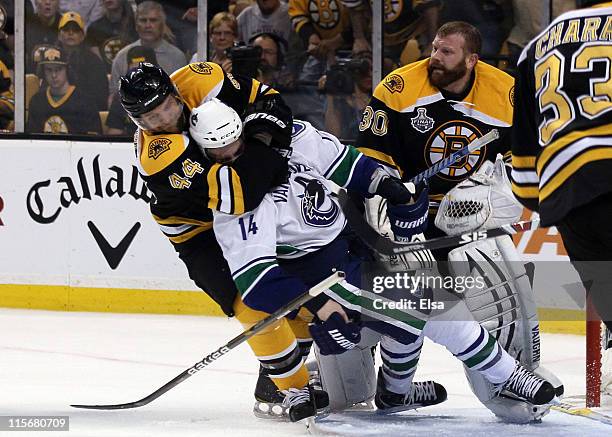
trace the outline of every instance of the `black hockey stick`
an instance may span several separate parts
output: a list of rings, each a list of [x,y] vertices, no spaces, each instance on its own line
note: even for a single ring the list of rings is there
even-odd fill
[[[344,214],[351,228],[364,243],[377,252],[389,256],[423,250],[430,250],[463,245],[472,242],[504,235],[509,235],[536,229],[539,225],[539,218],[531,221],[522,221],[486,230],[475,231],[453,236],[447,236],[410,243],[397,243],[381,235],[368,223],[349,197],[345,190],[340,190],[338,198]]]
[[[137,401],[120,404],[100,405],[87,405],[75,404],[70,406],[77,408],[103,410],[110,410],[127,409],[140,407],[148,404],[187,379],[250,338],[294,310],[300,307],[309,300],[340,281],[344,278],[345,274],[341,271],[338,271],[333,274],[308,290],[308,292],[296,298],[275,312],[271,314],[237,336],[232,339],[227,343],[205,357],[164,385],[145,397]]]

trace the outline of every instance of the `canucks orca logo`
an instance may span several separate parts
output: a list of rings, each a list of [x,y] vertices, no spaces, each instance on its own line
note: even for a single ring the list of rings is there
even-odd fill
[[[326,195],[326,188],[319,180],[305,180],[301,177],[302,181],[297,181],[306,186],[301,202],[301,214],[305,223],[314,227],[327,227],[332,225],[336,220],[339,215],[339,208],[337,204],[332,201],[330,197]]]

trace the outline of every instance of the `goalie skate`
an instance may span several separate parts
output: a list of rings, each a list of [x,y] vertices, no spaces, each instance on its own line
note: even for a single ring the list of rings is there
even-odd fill
[[[556,397],[555,388],[547,381],[533,374],[517,362],[514,370],[507,381],[501,385],[501,395],[505,395],[510,394],[520,399],[535,405],[541,405],[549,403]]]

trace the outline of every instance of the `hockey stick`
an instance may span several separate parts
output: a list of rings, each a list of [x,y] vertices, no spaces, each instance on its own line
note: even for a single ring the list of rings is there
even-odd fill
[[[412,182],[416,185],[416,184],[433,176],[456,162],[460,159],[481,148],[492,141],[499,138],[499,133],[497,129],[494,129],[481,137],[476,139],[468,144],[468,145],[453,153],[446,158],[438,161],[429,168],[416,176],[409,181]]]
[[[381,235],[371,227],[349,197],[345,190],[341,190],[337,195],[344,214],[351,228],[364,243],[372,249],[384,255],[389,256],[423,250],[430,250],[463,245],[472,242],[504,235],[510,235],[535,229],[539,226],[539,218],[531,221],[522,221],[486,230],[475,231],[453,236],[447,236],[411,243],[397,243]]]
[[[292,311],[300,307],[313,297],[318,295],[343,279],[345,275],[343,271],[338,271],[333,274],[308,290],[308,292],[296,298],[284,306],[241,333],[219,348],[205,357],[164,385],[145,397],[137,401],[121,404],[99,405],[89,405],[75,404],[70,406],[75,408],[104,410],[110,410],[127,409],[140,407],[148,404],[201,370],[216,360],[264,329],[285,316]]]

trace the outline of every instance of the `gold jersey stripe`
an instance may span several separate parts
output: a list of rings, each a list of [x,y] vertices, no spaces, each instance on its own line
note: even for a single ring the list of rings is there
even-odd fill
[[[214,164],[209,171],[207,175],[207,180],[209,188],[209,197],[208,208],[215,210],[219,210],[219,206],[220,200],[218,193],[219,193],[219,188],[217,180],[217,174],[221,165],[219,164]]]
[[[208,226],[199,226],[184,234],[172,237],[168,237],[171,242],[179,244],[184,242],[205,231],[212,229],[212,223]]]
[[[568,179],[581,168],[585,165],[595,161],[604,160],[608,159],[612,160],[612,150],[608,148],[604,149],[597,149],[589,150],[570,161],[554,176],[544,185],[540,191],[539,199],[541,203],[552,194]]]
[[[517,197],[524,198],[538,199],[539,195],[539,189],[537,185],[520,186],[513,182],[512,183],[512,191]]]
[[[244,196],[242,187],[240,179],[238,175],[231,167],[231,180],[233,188],[233,199],[234,209],[233,214],[238,215],[244,214],[245,210],[244,201]]]
[[[537,161],[537,173],[541,175],[544,167],[545,167],[555,153],[563,149],[570,144],[580,139],[592,136],[610,136],[610,125],[602,125],[594,128],[572,132],[553,142],[542,151]]]
[[[257,80],[253,80],[252,82],[250,94],[249,99],[249,104],[253,103],[256,99],[260,88],[260,84]]]
[[[535,169],[536,163],[536,156],[522,156],[512,155],[512,167],[519,169]]]
[[[161,225],[179,225],[188,224],[202,226],[212,226],[212,221],[203,221],[177,216],[171,216],[167,218],[161,218],[155,215],[153,215],[156,222]]]
[[[50,87],[47,87],[46,94],[47,99],[48,103],[52,108],[56,109],[64,104],[71,96],[74,92],[76,88],[74,85],[69,85],[65,94],[58,100],[54,99],[51,94]]]

